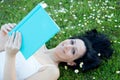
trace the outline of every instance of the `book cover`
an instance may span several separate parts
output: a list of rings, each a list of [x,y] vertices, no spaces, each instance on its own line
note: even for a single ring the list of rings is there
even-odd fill
[[[20,50],[23,55],[25,59],[27,59],[31,56],[51,38],[58,32],[60,31],[60,28],[58,26],[48,14],[41,5],[40,3],[28,13],[27,16],[24,17],[13,30],[9,32],[9,36],[10,35],[14,32],[18,31],[21,32],[22,36],[22,43],[21,48]]]

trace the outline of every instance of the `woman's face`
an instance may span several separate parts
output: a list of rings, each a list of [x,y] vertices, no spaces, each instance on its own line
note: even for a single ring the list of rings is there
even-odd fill
[[[75,60],[78,59],[78,58],[83,56],[86,50],[86,48],[84,42],[80,39],[69,39],[62,41],[57,47],[56,45],[55,52],[57,57],[61,60],[65,62],[70,62]]]

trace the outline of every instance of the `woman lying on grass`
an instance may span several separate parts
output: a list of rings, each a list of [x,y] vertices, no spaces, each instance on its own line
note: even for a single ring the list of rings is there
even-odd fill
[[[108,38],[103,34],[99,33],[95,30],[92,30],[85,33],[84,35],[80,36],[75,36],[70,38],[63,41],[54,48],[50,49],[47,49],[45,45],[36,52],[35,55],[34,55],[27,60],[25,60],[19,51],[19,50],[21,46],[21,36],[20,32],[16,32],[12,34],[13,35],[9,36],[9,39],[7,33],[16,26],[15,25],[15,24],[8,23],[10,24],[6,24],[1,27],[0,36],[0,52],[1,50],[0,57],[0,80],[56,80],[59,78],[60,74],[59,69],[58,67],[59,63],[63,62],[67,63],[68,66],[70,66],[70,68],[74,70],[82,68],[82,71],[87,71],[91,69],[93,69],[99,66],[103,57],[108,58],[112,55],[113,51],[111,48],[111,44]]]

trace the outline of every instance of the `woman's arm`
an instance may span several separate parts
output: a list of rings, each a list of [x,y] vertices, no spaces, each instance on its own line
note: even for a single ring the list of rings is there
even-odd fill
[[[10,31],[14,28],[16,24],[14,23],[7,23],[9,24],[5,24],[1,26],[0,35],[0,52],[4,50],[5,44],[8,39],[8,35],[7,35],[9,31]]]
[[[4,80],[16,80],[16,76],[15,65],[15,55],[14,57],[6,56],[5,64],[4,71]]]
[[[5,47],[6,57],[5,61],[4,74],[4,80],[16,80],[16,75],[15,62],[16,54],[19,50],[21,46],[21,36],[19,32],[17,32],[15,37],[15,33],[14,33],[11,35],[6,43]]]
[[[59,69],[55,66],[46,66],[41,69],[43,70],[41,70],[35,74],[26,79],[27,80],[57,80],[59,77]]]

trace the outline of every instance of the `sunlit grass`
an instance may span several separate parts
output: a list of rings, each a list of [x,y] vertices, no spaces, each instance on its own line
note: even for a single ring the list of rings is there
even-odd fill
[[[70,69],[65,70],[64,67],[60,67],[61,75],[60,79],[58,80],[120,80],[120,48],[119,50],[120,44],[120,1],[118,0],[44,0],[44,2],[48,4],[48,8],[46,9],[50,16],[54,19],[61,29],[61,32],[59,33],[47,43],[47,47],[50,48],[54,47],[55,46],[60,42],[65,39],[68,38],[73,35],[80,35],[84,33],[86,31],[95,28],[99,31],[109,36],[111,40],[112,44],[113,42],[112,46],[114,49],[115,50],[113,55],[110,60],[106,61],[104,61],[98,69],[92,70],[85,73],[80,72],[79,74],[75,74],[74,71],[68,70]],[[11,23],[13,22],[18,23],[32,8],[40,2],[43,0],[1,0],[0,5],[0,25],[2,25],[5,23]]]

